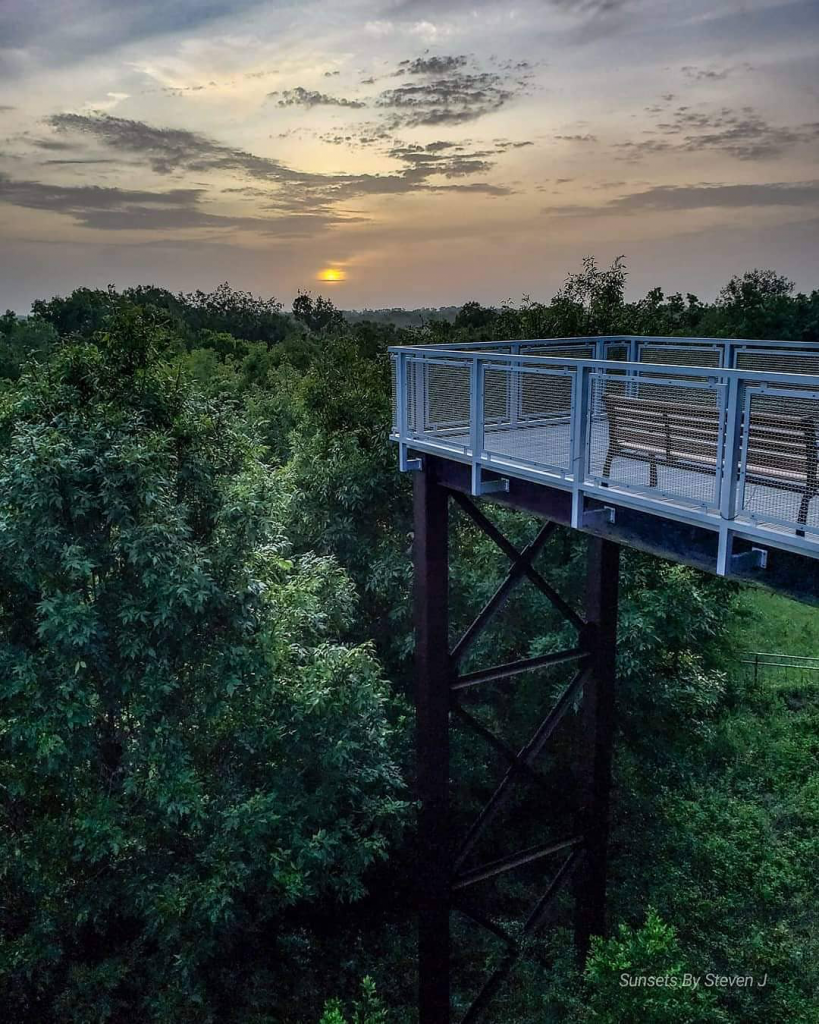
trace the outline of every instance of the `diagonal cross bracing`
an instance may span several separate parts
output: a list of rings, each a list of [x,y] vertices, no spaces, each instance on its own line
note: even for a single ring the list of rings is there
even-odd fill
[[[493,794],[471,826],[454,861],[454,867],[456,871],[460,870],[485,830],[493,820],[511,794],[511,785],[519,771],[517,761],[522,762],[530,766],[540,753],[580,692],[586,672],[582,666],[575,674],[528,742],[517,754],[516,762],[511,765]]]
[[[459,506],[482,531],[488,535],[507,556],[515,563],[521,558],[521,553],[507,540],[496,526],[464,495],[452,490],[451,495]],[[560,613],[579,630],[584,626],[583,620],[571,607],[542,577],[528,562],[523,568],[523,573],[547,598]]]

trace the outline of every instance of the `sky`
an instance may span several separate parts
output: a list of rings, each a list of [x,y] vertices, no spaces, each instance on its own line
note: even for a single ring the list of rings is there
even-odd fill
[[[657,286],[710,299],[735,272],[771,266],[807,291],[819,286],[819,2],[813,0],[506,0],[58,0],[0,0],[0,307],[25,312],[32,300],[79,287],[155,283],[176,291],[213,288],[223,282],[289,303],[299,290],[328,295],[343,308],[431,306],[550,297],[587,253],[603,264],[624,253],[632,296]]]

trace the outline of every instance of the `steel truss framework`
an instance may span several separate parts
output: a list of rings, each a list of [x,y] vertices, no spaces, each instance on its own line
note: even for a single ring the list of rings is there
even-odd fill
[[[443,1024],[450,1021],[450,910],[456,910],[503,941],[507,954],[474,998],[461,1024],[480,1020],[519,954],[518,940],[463,898],[474,886],[527,864],[561,855],[547,887],[521,926],[523,940],[538,933],[546,925],[558,895],[571,881],[575,897],[575,943],[581,962],[587,953],[591,936],[604,931],[607,847],[613,728],[619,546],[599,537],[589,537],[585,614],[581,617],[538,572],[533,564],[557,526],[547,521],[523,551],[518,551],[469,497],[440,483],[432,460],[415,475],[415,548],[416,690],[420,851],[418,898],[419,922],[419,1019],[422,1024]],[[576,765],[579,801],[572,835],[547,841],[475,867],[467,867],[484,833],[521,780],[548,792],[547,784],[536,768],[537,760],[569,709],[582,697]],[[499,665],[464,674],[459,669],[475,641],[523,579],[534,585],[577,632],[577,644],[560,652]],[[453,648],[449,649],[448,594],[448,524],[450,499],[504,552],[511,562],[508,574]],[[517,750],[478,721],[459,701],[463,691],[560,663],[575,668],[561,694],[523,747]],[[505,758],[508,767],[499,784],[456,848],[449,833],[449,728],[451,715]]]

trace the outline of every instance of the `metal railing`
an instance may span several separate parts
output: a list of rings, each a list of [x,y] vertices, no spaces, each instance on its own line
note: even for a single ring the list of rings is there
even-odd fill
[[[795,343],[730,342],[708,339],[604,338],[478,344],[470,347],[414,346],[393,348],[393,439],[400,444],[402,468],[410,468],[409,451],[428,452],[471,464],[473,494],[483,494],[482,473],[487,470],[570,490],[573,495],[573,525],[581,526],[584,497],[597,497],[721,531],[721,552],[728,552],[727,531],[819,557],[819,484],[817,477],[819,418],[819,346],[799,348]],[[591,357],[626,343],[630,355],[662,354],[655,362]],[[762,357],[784,360],[784,370],[725,366],[752,357],[755,368]],[[806,359],[811,373],[792,372]],[[725,554],[717,568],[725,572]],[[702,356],[712,352],[711,365]]]
[[[777,653],[747,652],[742,655],[739,663],[742,667],[745,678],[757,684],[761,682],[803,687],[819,685],[819,657],[796,656]]]

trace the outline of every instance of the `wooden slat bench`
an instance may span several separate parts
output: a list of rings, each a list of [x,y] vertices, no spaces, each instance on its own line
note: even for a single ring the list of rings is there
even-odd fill
[[[649,486],[658,487],[657,467],[662,466],[702,473],[716,474],[719,453],[720,411],[712,405],[651,400],[609,392],[603,398],[609,426],[608,448],[602,474],[604,480],[610,478],[613,460],[619,456],[649,463]],[[746,482],[801,494],[798,524],[806,524],[810,501],[819,494],[819,477],[816,418],[794,416],[771,412],[755,412],[751,419],[747,443]]]

